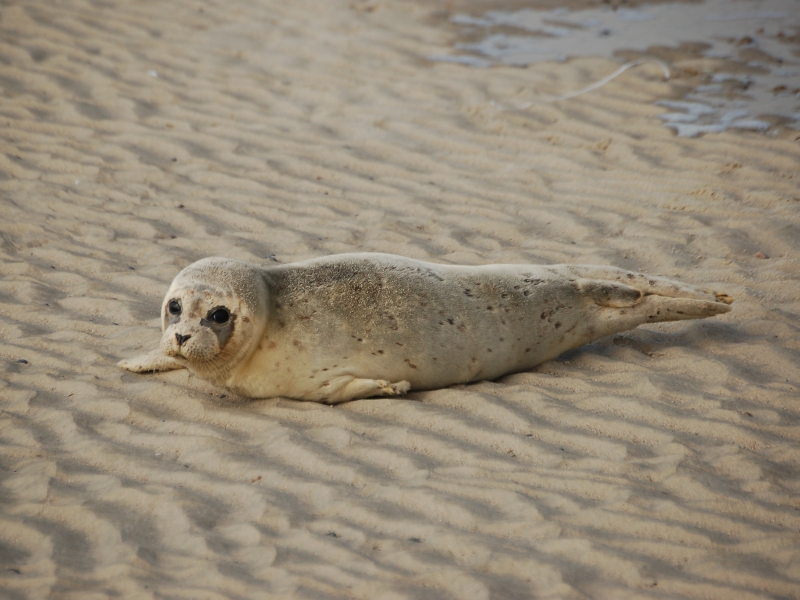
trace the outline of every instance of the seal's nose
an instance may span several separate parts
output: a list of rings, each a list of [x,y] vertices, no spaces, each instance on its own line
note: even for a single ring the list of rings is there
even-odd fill
[[[176,332],[175,336],[179,346],[182,346],[187,340],[191,338],[191,335],[182,335]]]

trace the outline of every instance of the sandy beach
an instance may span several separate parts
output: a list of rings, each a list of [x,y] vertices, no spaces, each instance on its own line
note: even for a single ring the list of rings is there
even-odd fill
[[[0,599],[191,599],[254,598],[457,599],[800,598],[800,131],[777,127],[767,134],[736,129],[687,139],[664,126],[657,100],[679,100],[689,79],[714,73],[720,61],[688,52],[662,52],[674,75],[666,82],[658,65],[641,65],[587,95],[517,111],[499,109],[496,101],[517,105],[583,88],[617,69],[619,61],[590,56],[532,66],[478,69],[426,58],[451,52],[458,33],[447,17],[487,4],[367,0],[233,1],[10,0],[0,13]],[[714,319],[647,326],[591,344],[527,372],[494,381],[332,407],[283,399],[246,400],[182,371],[138,376],[115,367],[117,361],[154,348],[160,338],[160,301],[174,275],[193,261],[213,254],[268,265],[345,252],[387,252],[440,263],[576,263],[612,265],[711,287],[736,297],[732,312]]]

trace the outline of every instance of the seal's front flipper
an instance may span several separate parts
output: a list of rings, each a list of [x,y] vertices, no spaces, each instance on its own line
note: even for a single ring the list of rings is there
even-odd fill
[[[166,356],[159,348],[146,354],[134,357],[130,359],[125,359],[118,362],[117,366],[132,372],[139,373],[175,370],[186,366],[173,357]]]
[[[336,404],[352,400],[368,398],[399,396],[404,394],[410,390],[410,382],[404,381],[393,383],[383,380],[362,379],[347,375],[335,377],[324,383],[321,387],[302,399],[332,404]]]

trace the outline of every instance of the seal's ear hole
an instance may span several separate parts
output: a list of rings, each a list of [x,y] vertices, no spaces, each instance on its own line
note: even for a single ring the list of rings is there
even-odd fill
[[[223,324],[227,323],[230,319],[230,313],[225,307],[216,308],[211,310],[207,319],[217,324]]]
[[[175,315],[180,315],[182,310],[181,303],[177,300],[171,300],[168,304],[168,310],[170,314]]]

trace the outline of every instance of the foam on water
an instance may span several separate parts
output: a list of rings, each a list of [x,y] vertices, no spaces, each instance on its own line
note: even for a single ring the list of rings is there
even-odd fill
[[[797,37],[800,32],[800,4],[794,0],[707,0],[699,4],[668,3],[632,9],[613,9],[609,7],[572,11],[561,8],[549,11],[526,9],[515,11],[491,11],[479,16],[455,15],[450,21],[463,27],[463,33],[479,37],[478,41],[455,45],[460,54],[430,57],[435,60],[454,62],[475,67],[487,67],[497,65],[523,66],[546,61],[562,61],[572,57],[596,56],[613,58],[624,50],[645,52],[654,47],[677,48],[686,43],[701,44],[703,57],[727,60],[736,73],[717,72],[695,87],[680,101],[660,100],[657,104],[671,110],[661,116],[665,124],[682,136],[693,136],[736,128],[767,132],[776,120],[791,128],[800,129],[800,61],[798,57]]]

